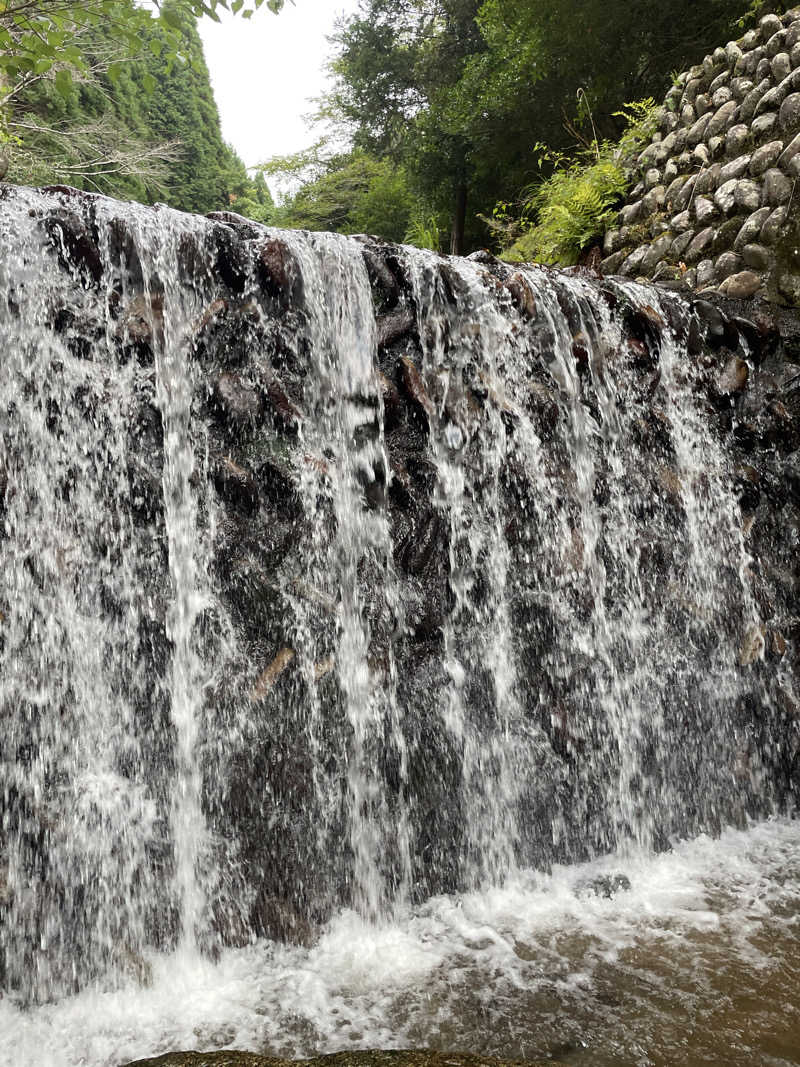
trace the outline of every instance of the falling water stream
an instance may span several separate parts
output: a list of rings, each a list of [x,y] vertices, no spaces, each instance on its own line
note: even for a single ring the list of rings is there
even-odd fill
[[[369,241],[267,230],[231,216],[200,218],[53,191],[13,190],[0,201],[0,566],[0,771],[0,1061],[19,1067],[107,1067],[172,1050],[242,1048],[289,1056],[351,1048],[434,1047],[590,1065],[800,1063],[800,835],[778,776],[783,741],[762,734],[797,690],[788,654],[769,676],[760,577],[773,572],[752,553],[723,433],[710,430],[702,363],[686,349],[690,311],[676,296],[627,283],[525,268],[518,271],[395,247],[378,266]],[[405,315],[407,323],[388,340],[380,324]]]

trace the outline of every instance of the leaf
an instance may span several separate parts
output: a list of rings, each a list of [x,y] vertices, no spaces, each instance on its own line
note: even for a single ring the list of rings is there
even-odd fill
[[[233,14],[237,14],[241,10],[244,5],[244,0],[233,0],[231,6],[231,10]]]
[[[61,69],[56,73],[55,80],[55,88],[62,97],[67,98],[71,95],[73,86],[72,75],[70,70],[66,69]]]
[[[166,8],[161,11],[160,18],[171,28],[177,30],[182,30],[182,21],[179,14],[171,8]]]
[[[142,86],[144,91],[147,95],[151,95],[156,89],[158,85],[157,79],[153,75],[148,72],[145,72],[142,77]]]

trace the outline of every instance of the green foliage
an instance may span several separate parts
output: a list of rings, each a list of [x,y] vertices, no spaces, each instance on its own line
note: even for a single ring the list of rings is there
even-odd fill
[[[73,80],[67,92],[50,76],[33,79],[17,89],[8,101],[10,128],[16,139],[7,179],[26,184],[62,183],[146,202],[158,199],[182,210],[204,212],[235,206],[240,213],[255,213],[260,220],[269,217],[271,206],[264,188],[254,185],[236,154],[224,143],[195,20],[187,6],[173,1],[162,4],[162,20],[148,18],[143,24],[137,59],[121,61],[115,26],[104,20],[84,29],[79,38],[81,75]],[[173,59],[177,39],[182,61]]]
[[[362,0],[358,13],[343,22],[335,36],[334,90],[327,102],[326,117],[335,121],[357,146],[404,167],[415,196],[445,218],[467,194],[466,247],[485,243],[486,235],[475,216],[499,201],[510,201],[535,178],[536,162],[530,148],[540,140],[556,151],[570,151],[576,141],[585,145],[618,138],[625,128],[617,113],[625,100],[664,96],[673,70],[686,68],[714,44],[733,36],[732,23],[750,7],[752,0],[446,0]]]
[[[387,159],[378,159],[362,150],[325,159],[319,145],[308,152],[272,161],[263,168],[275,177],[294,179],[299,174],[314,175],[275,212],[276,224],[288,227],[349,233],[371,233],[389,240],[401,241],[408,229],[413,203],[405,172]]]
[[[410,219],[409,224],[403,239],[407,243],[420,248],[438,251],[442,251],[442,231],[436,216],[426,212],[422,206],[417,206]]]
[[[503,253],[504,257],[514,262],[532,261],[567,266],[576,263],[582,251],[604,233],[615,216],[615,210],[629,185],[631,177],[630,161],[649,139],[654,129],[656,108],[652,98],[625,107],[627,126],[619,142],[594,142],[571,157],[549,152],[544,145],[538,145],[540,166],[547,162],[553,168],[550,176],[531,190],[523,206],[520,220],[515,226],[509,219],[506,204],[496,210],[498,228],[507,233],[515,229],[523,231]]]
[[[0,80],[10,88],[52,73],[59,92],[67,95],[71,89],[75,73],[86,74],[88,67],[77,39],[87,32],[102,28],[115,39],[127,56],[138,54],[153,18],[151,11],[129,0],[0,0]],[[219,9],[227,9],[248,19],[266,0],[254,0],[247,5],[241,0],[181,0],[177,3],[156,5],[156,19],[163,32],[168,56],[173,60],[179,57],[186,16],[197,18],[205,14],[219,22]],[[283,6],[283,0],[267,0],[266,6],[275,13]]]

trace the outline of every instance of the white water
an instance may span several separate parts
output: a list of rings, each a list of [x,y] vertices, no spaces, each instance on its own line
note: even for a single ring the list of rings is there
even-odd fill
[[[133,984],[112,993],[87,993],[27,1012],[0,1001],[0,1060],[16,1067],[116,1067],[127,1060],[177,1049],[238,1049],[293,1056],[351,1048],[431,1046],[526,1058],[558,1051],[559,1058],[577,1064],[797,1064],[800,994],[800,825],[775,821],[679,844],[663,855],[629,854],[579,866],[555,868],[550,875],[524,871],[502,888],[455,897],[438,897],[391,923],[372,925],[347,911],[330,924],[310,950],[265,943],[224,954],[220,962],[186,965],[181,957],[153,957],[152,982],[145,989]],[[607,898],[580,886],[593,878],[620,873],[630,878],[630,888]]]
[[[0,912],[7,999],[0,1001],[0,1061],[19,1067],[102,1067],[178,1048],[248,1048],[289,1055],[351,1047],[435,1046],[521,1057],[551,1054],[583,1064],[789,1063],[800,1041],[796,914],[800,905],[800,830],[791,822],[747,823],[746,812],[771,810],[772,796],[746,701],[763,710],[770,699],[764,674],[739,670],[737,648],[757,620],[728,455],[713,434],[694,365],[670,328],[666,296],[654,349],[659,374],[645,390],[620,314],[585,280],[524,271],[537,307],[533,323],[515,314],[507,291],[482,265],[402,252],[420,343],[407,342],[427,395],[426,428],[386,433],[372,296],[359,244],[328,235],[278,235],[301,280],[289,312],[260,283],[256,260],[263,238],[173,213],[95,202],[92,219],[103,255],[98,286],[66,272],[37,222],[62,201],[22,192],[16,211],[0,213],[0,329],[5,473],[0,707],[4,726]],[[277,470],[300,502],[276,564],[265,547],[292,492],[271,509],[250,499],[246,516],[212,487],[221,461],[264,489]],[[275,428],[259,390],[283,374],[273,327],[299,367],[297,439]],[[258,426],[221,429],[211,401],[222,369],[255,399]],[[407,458],[433,474],[408,479],[412,505],[389,507],[387,489]],[[126,352],[135,306],[150,325],[152,365]],[[419,561],[433,520],[446,532],[416,570],[398,549],[404,522]],[[442,612],[418,646],[403,616],[409,603]],[[154,511],[143,521],[139,465],[153,475]],[[611,295],[639,309],[656,294],[628,284]],[[624,875],[631,885],[605,900],[588,883]],[[271,922],[311,948],[255,939]],[[590,865],[548,868],[554,858],[608,853]],[[655,856],[675,831],[702,835]],[[224,324],[203,349],[203,330],[218,312]],[[223,283],[217,240],[231,242]]]

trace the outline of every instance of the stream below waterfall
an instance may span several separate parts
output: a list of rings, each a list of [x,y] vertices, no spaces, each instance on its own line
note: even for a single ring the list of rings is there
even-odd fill
[[[225,952],[217,964],[186,954],[151,958],[151,980],[144,988],[134,981],[113,992],[91,992],[25,1012],[0,1001],[0,1062],[18,1067],[109,1067],[176,1049],[245,1049],[289,1057],[361,1048],[439,1048],[521,1059],[551,1056],[560,1062],[591,1067],[670,1067],[702,1064],[771,1067],[800,1063],[800,824],[773,820],[712,840],[702,837],[658,856],[610,857],[585,865],[557,868],[550,874],[525,873],[504,887],[482,893],[436,897],[391,922],[371,926],[349,911],[336,918],[309,950],[262,942],[243,950]],[[623,875],[630,887],[613,890]]]
[[[0,1066],[109,1067],[179,1049],[242,1049],[289,1057],[361,1048],[430,1048],[603,1067],[800,1063],[800,707],[800,345],[765,318],[618,279],[505,264],[484,253],[463,261],[360,237],[271,231],[226,212],[203,219],[57,188],[0,190]]]

